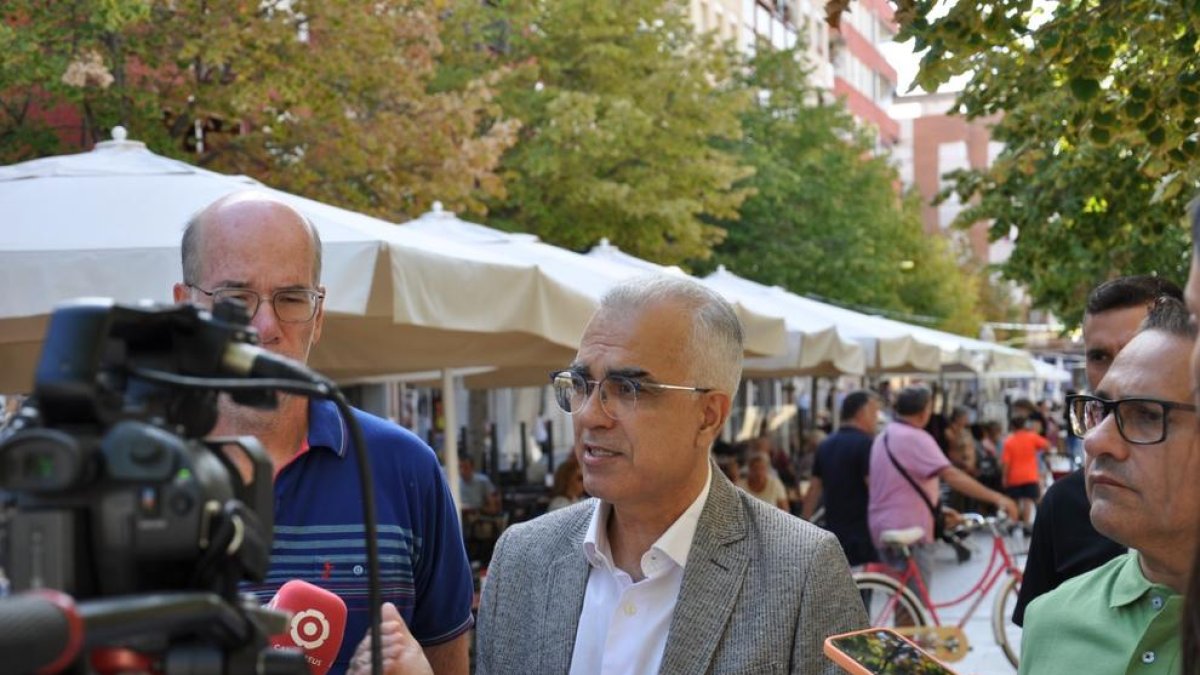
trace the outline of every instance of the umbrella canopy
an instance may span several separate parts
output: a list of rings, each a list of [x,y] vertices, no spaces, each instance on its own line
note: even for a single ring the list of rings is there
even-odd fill
[[[650,273],[673,273],[662,268],[634,268],[597,259],[542,242],[533,234],[511,233],[462,220],[435,202],[433,210],[401,226],[402,230],[487,249],[505,259],[534,265],[547,277],[581,292],[597,303],[606,291],[619,281]],[[776,314],[762,312],[736,303],[734,308],[743,324],[746,352],[751,355],[774,354],[784,350],[786,339],[784,319]],[[524,386],[546,384],[548,371],[568,365],[573,354],[564,359],[560,353],[555,352],[539,363],[523,368],[507,368],[466,377],[464,382],[471,387]]]
[[[1057,365],[1036,358],[1032,362],[1033,371],[1021,370],[1012,371],[998,370],[991,370],[986,373],[986,377],[996,379],[1027,380],[1037,380],[1047,384],[1068,385],[1073,381],[1071,372]]]
[[[98,144],[92,152],[39,159],[0,168],[0,280],[6,292],[0,295],[0,391],[16,392],[30,389],[46,321],[56,302],[78,297],[103,295],[124,303],[144,299],[170,303],[172,285],[181,279],[179,243],[186,220],[217,198],[239,190],[257,190],[288,203],[313,221],[322,237],[324,252],[322,283],[327,287],[325,331],[310,360],[313,367],[337,378],[461,366],[516,366],[539,362],[557,350],[563,360],[571,358],[583,326],[595,306],[591,297],[542,273],[536,265],[504,258],[494,250],[403,230],[383,221],[272,189],[246,177],[219,174],[149,152],[142,143],[125,140],[120,129],[112,141]]]
[[[1034,359],[1028,352],[1000,345],[876,316],[869,315],[802,297],[778,287],[768,287],[736,276],[722,267],[706,278],[707,282],[751,292],[756,289],[792,313],[809,317],[821,317],[834,323],[842,334],[859,342],[866,349],[868,370],[875,373],[971,372],[981,373],[993,370],[1032,373]]]
[[[979,374],[998,372],[1014,373],[1033,376],[1036,360],[1031,353],[1023,350],[925,327],[902,324],[912,329],[913,333],[918,339],[938,345],[942,350],[942,372],[963,372]]]
[[[746,307],[759,313],[783,317],[786,327],[786,350],[773,356],[747,359],[744,364],[744,375],[751,377],[862,375],[866,361],[864,351],[859,345],[843,338],[833,323],[822,318],[791,311],[758,290],[763,287],[725,272],[723,266],[720,271],[700,280],[736,306]],[[588,256],[635,269],[670,269],[625,253],[605,239],[588,252]]]

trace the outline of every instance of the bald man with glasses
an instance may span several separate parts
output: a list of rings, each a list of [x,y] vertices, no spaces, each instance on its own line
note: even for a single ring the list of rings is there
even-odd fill
[[[242,585],[265,603],[289,579],[301,579],[336,592],[346,601],[349,612],[342,645],[330,672],[367,671],[366,636],[368,625],[366,555],[359,476],[342,416],[333,403],[281,394],[277,408],[269,410],[241,406],[222,395],[214,437],[253,435],[263,444],[274,466],[275,524],[270,569],[264,583]],[[435,674],[465,675],[468,671],[468,631],[472,624],[473,582],[459,527],[458,514],[434,452],[415,435],[387,421],[355,409],[371,461],[376,496],[383,599],[384,659],[391,672],[413,661],[430,664]],[[183,280],[174,286],[174,300],[208,307],[224,299],[243,303],[264,348],[304,363],[323,332],[325,288],[320,284],[322,249],[318,231],[307,218],[286,204],[260,192],[240,192],[217,200],[188,221],[181,245]]]
[[[1132,550],[1092,571],[1074,578],[1031,602],[1025,616],[1020,672],[1024,674],[1061,673],[1085,667],[1088,673],[1179,673],[1181,655],[1179,621],[1200,525],[1200,440],[1188,358],[1197,334],[1181,301],[1163,297],[1154,305],[1140,330],[1116,357],[1093,395],[1068,397],[1068,419],[1071,433],[1082,436],[1086,455],[1085,482],[1091,505],[1090,519],[1098,531]]]
[[[497,544],[484,589],[478,622],[476,673],[731,673],[748,672],[835,673],[840,671],[822,655],[825,636],[866,626],[865,612],[836,537],[736,489],[711,461],[710,448],[727,420],[741,374],[742,329],[729,303],[694,280],[664,276],[626,281],[609,291],[585,330],[574,363],[550,376],[556,402],[573,417],[576,455],[591,499],[509,528]]]

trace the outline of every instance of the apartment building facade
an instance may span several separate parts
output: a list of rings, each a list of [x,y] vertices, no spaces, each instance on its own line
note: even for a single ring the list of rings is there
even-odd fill
[[[862,123],[876,132],[877,147],[884,152],[899,142],[900,124],[887,113],[895,94],[897,71],[889,62],[878,46],[892,40],[896,30],[892,9],[886,0],[857,0],[843,16],[839,28],[832,28],[827,24],[823,0],[691,0],[692,22],[702,32],[713,31],[722,39],[733,41],[739,49],[749,53],[761,39],[779,50],[803,43],[806,62],[813,68],[813,84],[844,99],[851,113]]]

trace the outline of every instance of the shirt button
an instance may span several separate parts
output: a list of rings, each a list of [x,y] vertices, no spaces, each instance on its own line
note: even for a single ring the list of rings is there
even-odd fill
[[[355,565],[353,568],[353,573],[356,575],[362,575],[364,571],[364,569],[362,565]]]
[[[624,605],[623,610],[626,616],[634,616],[637,611],[636,606],[632,603],[628,603]]]
[[[1152,596],[1151,602],[1153,609],[1157,610],[1162,608],[1164,604],[1163,598],[1159,596]]]
[[[1142,654],[1141,659],[1144,664],[1150,664],[1154,663],[1156,659],[1156,655],[1154,651],[1147,651]]]

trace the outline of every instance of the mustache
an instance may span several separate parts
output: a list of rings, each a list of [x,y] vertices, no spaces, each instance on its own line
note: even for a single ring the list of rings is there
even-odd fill
[[[1128,484],[1128,479],[1124,476],[1123,465],[1107,456],[1101,456],[1094,459],[1088,466],[1086,471],[1086,475],[1101,474],[1113,480],[1123,483]]]

